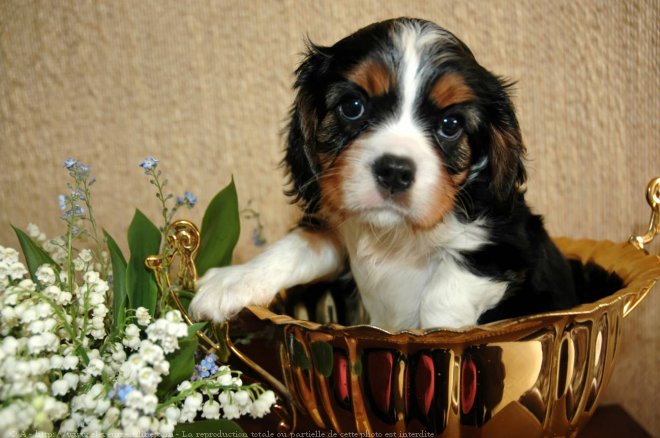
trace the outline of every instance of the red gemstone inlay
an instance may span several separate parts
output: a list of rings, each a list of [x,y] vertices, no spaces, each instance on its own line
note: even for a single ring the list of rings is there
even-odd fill
[[[465,359],[462,364],[461,377],[461,408],[463,414],[467,414],[472,408],[475,401],[477,389],[477,371],[475,363],[470,359]]]
[[[334,388],[335,394],[338,400],[345,403],[349,401],[349,383],[348,362],[346,356],[340,353],[335,352],[333,375],[334,377]]]
[[[387,351],[371,351],[368,356],[368,379],[370,391],[376,408],[383,413],[389,413],[391,402],[392,380],[392,372],[394,359],[392,353]]]
[[[415,390],[418,406],[424,415],[428,415],[434,395],[435,383],[435,371],[432,358],[428,355],[422,354],[417,366],[415,382]]]

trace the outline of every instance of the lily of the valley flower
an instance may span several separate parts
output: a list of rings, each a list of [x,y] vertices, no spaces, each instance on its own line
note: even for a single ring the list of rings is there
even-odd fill
[[[96,243],[103,242],[96,233],[89,188],[94,182],[88,166],[71,157],[63,164],[75,182],[59,200],[68,231],[63,235],[49,240],[34,223],[27,227],[27,235],[48,254],[54,263],[37,267],[30,277],[16,250],[0,246],[0,431],[2,436],[27,436],[49,434],[85,436],[171,436],[177,424],[200,419],[233,419],[245,414],[257,418],[266,414],[275,402],[274,395],[255,384],[244,386],[239,374],[225,365],[219,366],[215,356],[209,355],[196,365],[194,374],[167,393],[162,384],[170,375],[171,361],[188,335],[188,327],[179,312],[160,302],[155,313],[143,307],[132,310],[128,301],[124,322],[116,326],[113,313],[111,259],[99,245],[95,250],[79,249],[79,239],[85,235]],[[171,196],[161,192],[167,180],[159,180],[158,160],[148,156],[140,165],[156,183],[168,223],[176,209],[164,205]],[[191,192],[185,192],[178,204],[193,207],[198,200]]]

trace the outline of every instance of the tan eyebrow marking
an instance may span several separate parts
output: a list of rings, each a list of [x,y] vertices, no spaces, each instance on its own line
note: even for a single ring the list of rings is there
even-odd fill
[[[385,65],[378,61],[370,59],[359,64],[347,74],[347,79],[353,82],[364,89],[370,96],[375,96],[385,94],[393,84],[394,80],[390,72]]]
[[[432,87],[430,93],[430,97],[439,108],[444,108],[449,106],[455,104],[471,100],[475,97],[472,90],[466,83],[461,75],[454,73],[450,73],[439,78]]]

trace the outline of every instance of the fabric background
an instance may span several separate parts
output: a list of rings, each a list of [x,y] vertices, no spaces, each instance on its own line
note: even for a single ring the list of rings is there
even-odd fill
[[[0,245],[17,245],[9,223],[23,227],[34,221],[51,237],[62,231],[56,199],[68,180],[61,161],[72,156],[90,164],[98,180],[94,190],[97,220],[121,242],[136,206],[155,220],[159,218],[158,202],[138,164],[147,154],[158,157],[176,195],[188,189],[198,195],[200,206],[184,215],[200,223],[203,208],[233,174],[243,207],[248,203],[262,214],[267,239],[273,242],[294,225],[298,214],[281,193],[286,179],[278,165],[283,153],[281,133],[292,98],[290,87],[306,34],[316,43],[329,45],[351,32],[374,21],[404,15],[431,19],[462,37],[486,68],[517,81],[515,101],[528,150],[529,200],[536,211],[544,214],[551,234],[620,241],[645,228],[649,214],[642,192],[649,178],[660,174],[659,79],[659,1],[381,1],[293,1],[56,1],[3,0],[0,5]],[[652,433],[660,433],[657,407],[660,402],[658,362],[660,323],[655,311],[660,304],[657,290],[626,321],[618,363],[605,399],[622,405]],[[256,254],[249,232],[255,223],[246,221],[235,259],[241,261]]]

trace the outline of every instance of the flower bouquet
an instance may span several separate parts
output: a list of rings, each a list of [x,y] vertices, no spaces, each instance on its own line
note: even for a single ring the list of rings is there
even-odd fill
[[[4,437],[55,432],[62,435],[131,436],[170,436],[187,432],[241,432],[240,427],[232,420],[244,415],[259,418],[268,413],[275,402],[275,394],[257,384],[243,384],[240,373],[217,363],[226,359],[227,351],[199,350],[197,334],[206,330],[205,323],[186,324],[172,297],[187,306],[192,296],[191,279],[169,282],[171,248],[166,245],[171,222],[180,207],[193,208],[197,200],[190,191],[178,198],[166,193],[167,182],[158,168],[158,160],[149,157],[140,164],[154,187],[162,208],[162,224],[159,228],[137,209],[128,230],[129,257],[127,261],[115,240],[105,230],[101,234],[93,214],[92,187],[95,181],[88,166],[73,159],[65,160],[65,167],[72,178],[67,194],[58,198],[67,232],[50,240],[32,223],[23,231],[14,227],[25,259],[23,265],[16,250],[0,246],[0,428]],[[236,192],[233,181],[211,201],[202,221],[201,245],[194,263],[200,276],[210,267],[229,264],[239,233],[239,216]],[[144,261],[154,254],[161,263],[155,272],[147,268]]]

